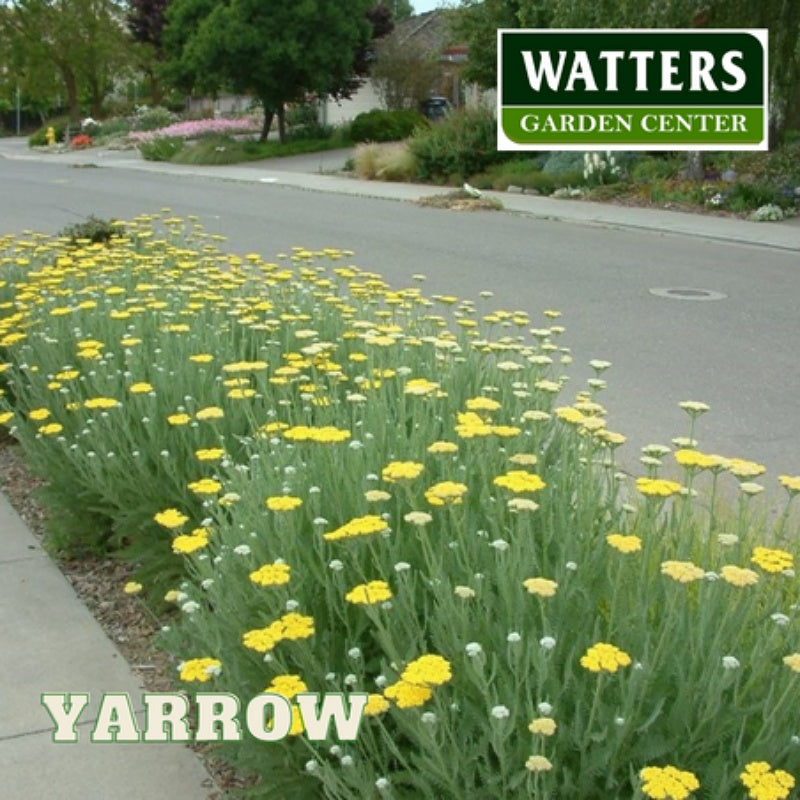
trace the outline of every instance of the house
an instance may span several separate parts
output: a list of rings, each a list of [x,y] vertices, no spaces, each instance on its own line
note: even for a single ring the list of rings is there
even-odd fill
[[[479,94],[470,86],[465,84],[460,75],[461,68],[467,59],[467,46],[455,42],[450,26],[454,11],[445,9],[439,9],[408,18],[397,23],[388,38],[395,39],[400,45],[412,47],[426,53],[436,54],[439,66],[438,76],[430,88],[430,95],[446,97],[454,108],[477,103]],[[320,120],[323,124],[338,125],[351,120],[360,113],[374,109],[386,107],[375,84],[368,78],[350,99],[338,100],[330,98],[320,106]]]

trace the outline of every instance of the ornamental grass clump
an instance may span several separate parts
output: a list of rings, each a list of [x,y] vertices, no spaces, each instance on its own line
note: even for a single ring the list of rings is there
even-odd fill
[[[569,353],[557,310],[540,318],[450,296],[388,286],[377,274],[353,267],[349,251],[293,249],[273,259],[228,254],[195,223],[164,212],[125,222],[124,235],[95,244],[32,234],[0,238],[0,417],[45,481],[57,547],[118,551],[137,564],[135,590],[153,606],[170,605],[162,642],[176,657],[175,681],[185,690],[231,692],[246,701],[266,689],[294,700],[302,691],[369,695],[356,741],[306,738],[298,710],[287,739],[269,744],[250,738],[222,747],[241,768],[263,777],[254,796],[315,798],[617,798],[789,798],[800,769],[800,739],[795,700],[800,690],[800,638],[797,528],[791,510],[800,491],[800,476],[785,475],[772,482],[787,500],[772,529],[758,523],[764,465],[698,449],[704,404],[687,401],[688,432],[675,447],[645,447],[642,474],[631,480],[618,468],[617,451],[626,437],[609,427],[601,399],[609,362],[591,361],[594,376],[571,397],[565,388]]]

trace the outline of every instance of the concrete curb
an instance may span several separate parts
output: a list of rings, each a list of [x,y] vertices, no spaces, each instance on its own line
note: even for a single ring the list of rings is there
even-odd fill
[[[142,160],[135,151],[94,150],[59,153],[29,152],[25,140],[0,139],[0,156],[11,159],[51,162],[66,166],[123,169],[208,179],[260,183],[270,187],[299,189],[388,200],[415,201],[421,198],[447,192],[448,188],[419,184],[367,181],[338,174],[322,173],[315,169],[316,163],[342,166],[351,150],[346,150],[269,160],[242,165],[211,167],[186,166]],[[502,192],[486,192],[502,203],[504,210],[523,215],[571,224],[637,230],[800,252],[800,217],[778,223],[759,223],[741,219],[660,209],[643,208]]]

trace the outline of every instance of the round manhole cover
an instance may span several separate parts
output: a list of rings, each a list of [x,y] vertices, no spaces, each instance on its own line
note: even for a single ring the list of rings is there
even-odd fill
[[[723,293],[711,290],[696,288],[675,287],[671,288],[652,288],[648,291],[653,295],[670,299],[695,300],[703,301],[720,300],[728,297]]]

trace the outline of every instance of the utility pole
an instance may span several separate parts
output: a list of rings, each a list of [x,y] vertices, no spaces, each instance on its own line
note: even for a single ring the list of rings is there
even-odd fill
[[[17,83],[16,88],[16,135],[19,136],[21,135],[21,105],[20,90],[19,83]]]

